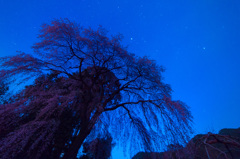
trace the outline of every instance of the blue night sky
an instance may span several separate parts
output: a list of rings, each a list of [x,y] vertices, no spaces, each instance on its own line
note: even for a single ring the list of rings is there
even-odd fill
[[[57,18],[69,18],[70,20],[75,21],[86,27],[90,26],[94,28],[101,25],[109,31],[109,34],[114,34],[121,33],[125,37],[123,43],[129,46],[128,50],[133,53],[139,56],[147,56],[155,60],[166,68],[166,72],[163,74],[165,82],[172,86],[174,99],[180,99],[190,106],[194,119],[194,125],[195,133],[205,133],[209,131],[217,132],[223,128],[236,128],[240,127],[240,108],[239,99],[240,91],[240,0],[179,0],[175,1],[171,0],[64,0],[0,0],[0,56],[15,55],[17,51],[22,51],[28,53],[32,53],[31,47],[33,43],[37,42],[37,37],[41,25]],[[113,158],[120,158],[121,154],[118,154],[115,150]]]

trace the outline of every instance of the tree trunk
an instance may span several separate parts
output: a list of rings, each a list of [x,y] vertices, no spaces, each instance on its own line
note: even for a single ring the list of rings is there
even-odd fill
[[[86,122],[82,127],[78,135],[71,145],[70,146],[70,147],[66,154],[64,154],[63,159],[76,159],[78,152],[78,151],[86,138],[90,133],[96,122],[98,118],[102,112],[96,112],[91,119],[90,122]]]
[[[87,133],[85,130],[85,132],[81,132],[81,130],[79,134],[76,138],[70,146],[70,147],[66,154],[64,154],[63,159],[76,159],[78,152],[85,139],[89,134],[91,132]]]

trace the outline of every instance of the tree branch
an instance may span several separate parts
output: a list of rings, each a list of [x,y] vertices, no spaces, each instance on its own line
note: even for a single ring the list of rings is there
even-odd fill
[[[143,103],[147,103],[148,102],[153,104],[153,101],[157,101],[155,100],[140,100],[136,102],[127,102],[116,105],[114,107],[108,108],[104,108],[104,111],[110,111],[115,110],[120,107],[124,107],[125,105],[136,104]]]

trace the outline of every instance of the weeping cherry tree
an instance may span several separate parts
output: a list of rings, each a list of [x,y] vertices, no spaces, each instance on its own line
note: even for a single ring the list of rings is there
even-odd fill
[[[96,30],[89,28],[83,28],[79,25],[66,19],[61,19],[42,26],[39,36],[39,42],[33,45],[34,54],[20,53],[14,56],[0,58],[0,81],[4,81],[8,85],[16,83],[20,79],[25,83],[31,78],[35,79],[34,83],[26,87],[4,104],[0,104],[0,157],[5,158],[54,158],[75,159],[81,146],[91,136],[102,134],[108,130],[116,141],[121,142],[130,152],[135,153],[140,150],[151,151],[157,151],[170,143],[183,143],[187,141],[191,132],[192,117],[187,105],[180,101],[171,100],[171,87],[164,83],[161,75],[164,69],[156,64],[156,62],[145,57],[139,57],[127,51],[126,47],[121,45],[122,35],[110,36],[101,26]]]

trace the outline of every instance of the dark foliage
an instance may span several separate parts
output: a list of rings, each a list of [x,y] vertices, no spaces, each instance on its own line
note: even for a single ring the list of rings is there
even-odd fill
[[[134,159],[236,159],[240,158],[240,136],[239,132],[240,128],[236,129],[223,129],[219,131],[219,134],[214,134],[210,133],[206,134],[199,134],[192,138],[190,142],[184,147],[178,144],[172,144],[168,146],[168,150],[164,152],[157,153],[149,152],[140,152],[136,154],[133,158]]]
[[[0,81],[0,105],[2,103],[6,103],[5,99],[4,101],[4,96],[9,89],[9,86],[2,81]]]
[[[111,134],[107,134],[106,136],[101,138],[97,138],[93,140],[90,142],[85,142],[83,145],[83,152],[87,154],[88,155],[84,155],[79,159],[83,159],[87,157],[90,159],[109,159],[111,155],[111,152],[115,144],[112,143],[113,139],[110,135]]]

